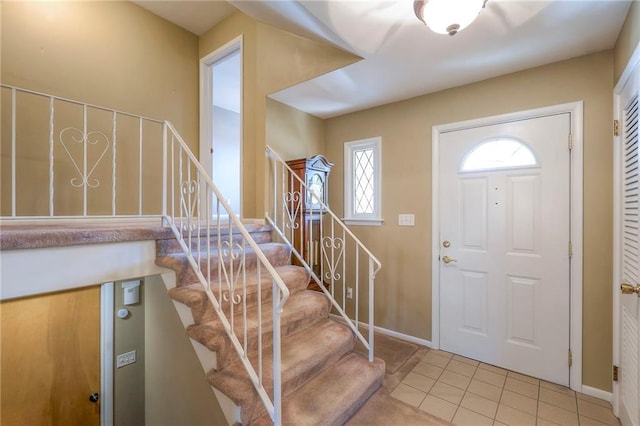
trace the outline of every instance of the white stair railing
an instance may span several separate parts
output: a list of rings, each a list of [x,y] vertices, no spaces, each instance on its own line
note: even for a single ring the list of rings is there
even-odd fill
[[[294,256],[310,273],[313,280],[330,299],[334,312],[340,316],[352,330],[368,351],[369,362],[373,362],[374,352],[374,286],[375,276],[381,266],[380,262],[327,205],[322,201],[322,197],[315,196],[307,185],[270,146],[266,146],[266,155],[269,169],[268,210],[266,214],[267,221],[271,224],[282,239],[292,247]],[[360,324],[366,324],[367,336],[362,333]],[[311,218],[319,223],[315,226],[310,224]],[[318,242],[305,246],[305,241]],[[308,204],[304,200],[314,200]]]
[[[171,123],[0,83],[0,96],[3,107],[1,118],[2,188],[0,214],[1,220],[30,219],[61,219],[155,217],[171,228],[221,322],[261,401],[274,424],[282,424],[281,357],[281,315],[290,291],[250,234]],[[263,320],[262,305],[270,295],[261,291],[271,281],[272,341],[273,361],[270,365],[263,358],[263,349],[268,350],[268,342],[263,342]],[[257,290],[256,310],[247,309],[247,288],[250,280],[247,261],[249,252],[254,252]],[[264,373],[273,369],[273,382],[270,389],[265,388]],[[247,319],[257,322],[257,335],[250,335]]]
[[[162,211],[160,194],[162,190],[158,164],[149,162],[159,147],[163,129],[163,121],[142,116],[17,87],[1,84],[0,96],[3,100],[1,150],[3,159],[1,219],[104,217],[130,217],[159,216]]]
[[[165,217],[187,257],[225,329],[259,396],[274,424],[281,425],[282,396],[281,385],[281,342],[280,323],[283,307],[289,296],[289,290],[271,264],[194,155],[171,123],[165,121],[164,148],[165,157],[162,165],[168,168],[163,174],[167,180],[165,184],[165,197],[167,209]],[[262,283],[265,278],[264,273],[272,281],[273,366],[263,366],[263,360],[262,316]],[[247,324],[247,269],[246,256],[250,249],[256,254],[257,307],[255,311],[258,330],[254,342],[250,341]],[[273,368],[273,401],[269,395],[269,390],[264,388],[263,373],[265,368]],[[216,230],[218,244],[211,246],[211,228]],[[257,359],[252,362],[249,357],[250,347],[255,348]],[[236,313],[242,316],[241,325],[235,322]],[[222,237],[222,228],[228,232]],[[217,259],[213,265],[212,258]]]

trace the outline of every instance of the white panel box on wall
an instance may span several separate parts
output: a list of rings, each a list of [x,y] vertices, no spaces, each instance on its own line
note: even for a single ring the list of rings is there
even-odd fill
[[[135,280],[129,281],[122,282],[122,287],[124,291],[124,302],[123,300],[124,305],[131,305],[139,303],[140,299],[139,294],[140,284],[140,280]]]

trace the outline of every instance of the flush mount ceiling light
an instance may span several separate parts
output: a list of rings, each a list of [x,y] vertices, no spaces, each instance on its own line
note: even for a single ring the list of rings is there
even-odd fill
[[[414,11],[418,19],[424,23],[433,31],[440,34],[448,34],[452,36],[466,27],[473,22],[487,2],[487,0],[414,0]]]

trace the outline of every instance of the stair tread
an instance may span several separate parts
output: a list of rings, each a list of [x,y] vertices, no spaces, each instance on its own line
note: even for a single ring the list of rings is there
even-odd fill
[[[278,249],[285,248],[289,251],[289,246],[283,243],[271,242],[266,242],[264,243],[259,243],[258,246],[262,251],[276,250]],[[212,246],[208,248],[205,246],[201,246],[199,251],[197,248],[191,251],[192,254],[196,259],[198,254],[202,255],[204,257],[208,252],[212,255],[218,255],[219,251],[217,246]],[[179,258],[186,258],[187,254],[183,251],[172,253],[167,253],[161,256],[157,256],[160,258],[168,257]],[[247,245],[245,247],[246,253],[255,253],[254,249],[251,246]]]
[[[283,336],[292,332],[287,333],[288,325],[312,317],[316,315],[318,320],[328,315],[329,303],[325,295],[314,291],[304,290],[291,295],[284,307],[281,317],[281,331]],[[187,327],[188,335],[206,346],[213,351],[221,349],[217,346],[219,337],[226,334],[222,321],[217,318],[210,321],[198,324],[194,324]],[[273,324],[272,311],[273,301],[267,301],[262,304],[262,334],[271,333]],[[256,306],[247,309],[246,314],[248,335],[256,335],[258,328],[258,323],[257,319],[258,307]],[[237,336],[241,338],[243,334],[244,312],[238,312],[233,315],[234,327]]]
[[[330,364],[335,362],[354,347],[355,339],[350,330],[343,325],[329,319],[325,320],[314,325],[303,332],[288,336],[282,339],[281,372],[283,396],[291,393]],[[208,378],[210,384],[223,392],[239,405],[244,403],[257,401],[257,395],[242,363],[238,359],[222,371],[209,371]],[[265,389],[271,395],[273,380],[273,370],[266,367],[263,371],[263,381]],[[272,365],[273,351],[266,351],[263,355],[263,365],[267,366]],[[256,366],[258,357],[254,355],[250,358],[252,365]]]
[[[303,385],[292,394],[283,400],[282,415],[283,424],[298,425],[325,425],[342,424],[357,412],[361,405],[381,386],[385,368],[384,361],[376,359],[371,363],[362,355],[352,352]],[[252,423],[256,425],[271,424],[270,418],[265,414]]]
[[[288,288],[293,293],[306,289],[309,277],[309,273],[304,268],[293,265],[283,265],[274,268]],[[207,297],[205,290],[201,283],[198,282],[193,284],[173,288],[169,290],[169,294],[172,299],[191,307],[198,305]],[[258,275],[252,271],[247,274],[247,293],[257,293]],[[271,276],[267,271],[260,274],[261,280],[261,287],[270,289],[272,285]],[[211,286],[215,296],[220,287],[220,283],[216,280],[213,280]],[[223,292],[228,290],[228,286],[225,281],[221,286]]]

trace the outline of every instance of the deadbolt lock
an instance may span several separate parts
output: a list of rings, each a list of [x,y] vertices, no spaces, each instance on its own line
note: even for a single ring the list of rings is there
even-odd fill
[[[444,240],[446,241],[443,241],[442,245],[444,246],[442,247],[448,248],[452,245],[451,244],[448,240]]]

